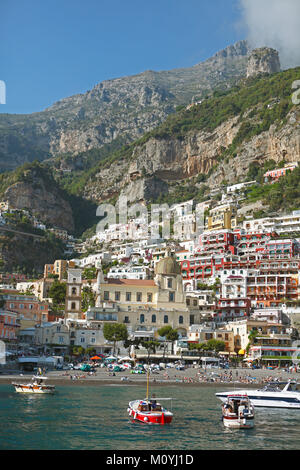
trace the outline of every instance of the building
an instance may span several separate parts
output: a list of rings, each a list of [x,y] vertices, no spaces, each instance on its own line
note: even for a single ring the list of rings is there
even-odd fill
[[[237,352],[240,350],[246,351],[247,347],[250,344],[249,335],[252,331],[256,331],[260,335],[281,334],[286,334],[287,328],[285,325],[272,322],[265,321],[259,320],[255,320],[251,318],[245,318],[247,319],[242,319],[228,322],[224,327],[225,329],[233,332],[235,340],[235,351]]]
[[[236,205],[229,203],[225,203],[220,205],[219,205],[214,208],[210,210],[210,215],[209,215],[206,227],[207,230],[215,230],[232,229],[237,226],[236,212],[237,210]]]
[[[49,348],[53,350],[53,348],[58,352],[66,352],[70,343],[69,334],[69,330],[62,320],[55,322],[46,322],[40,325],[37,325],[35,331],[35,339],[34,341],[36,346],[41,348],[46,351]]]
[[[225,346],[224,351],[230,353],[234,353],[234,332],[224,329],[214,329],[206,326],[200,325],[195,324],[190,326],[188,333],[187,338],[188,343],[193,344],[205,343],[212,339],[225,342]]]
[[[18,333],[18,329],[20,328],[20,324],[18,318],[18,314],[1,308],[0,313],[0,340],[5,342],[7,345],[7,347],[14,345],[17,341]]]
[[[286,165],[282,168],[275,169],[268,171],[264,174],[265,181],[266,183],[270,182],[272,183],[278,181],[278,179],[285,175],[289,172],[294,171],[294,169],[298,167],[298,163],[297,162],[295,163],[291,163]]]
[[[97,279],[98,285],[96,306],[101,307],[103,303],[113,303],[118,306],[119,310],[118,315],[118,321],[126,323],[132,327],[132,330],[146,329],[152,329],[156,330],[166,325],[170,325],[177,330],[180,334],[185,335],[189,324],[189,314],[183,289],[180,266],[172,256],[167,256],[156,263],[155,270],[155,278],[151,280],[109,279],[105,279],[100,268]]]
[[[117,266],[110,268],[109,272],[107,274],[107,278],[110,279],[110,278],[117,279],[139,279],[141,280],[150,279],[150,271],[148,267],[142,265],[140,266]]]
[[[27,295],[21,295],[18,291],[4,290],[1,292],[4,303],[4,309],[18,314],[18,316],[21,322],[21,328],[23,325],[23,320],[29,327],[28,321],[32,323],[32,325],[39,324],[48,320],[49,307],[48,303],[39,301],[35,296]]]
[[[70,268],[75,267],[75,263],[73,261],[61,260],[57,260],[52,264],[46,264],[44,267],[44,277],[45,279],[49,277],[49,275],[57,275],[60,282],[62,279],[66,279],[67,275],[67,271],[68,267]]]
[[[82,301],[81,292],[82,286],[81,269],[69,268],[67,274],[66,298],[65,303],[65,318],[68,319],[78,320],[82,318],[82,310],[81,305]]]

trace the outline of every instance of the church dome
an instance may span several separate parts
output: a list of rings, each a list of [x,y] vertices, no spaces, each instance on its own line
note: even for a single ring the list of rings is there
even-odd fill
[[[156,263],[155,270],[155,274],[170,275],[176,275],[181,274],[181,269],[180,265],[172,256],[168,256],[168,257],[163,258],[159,261]]]

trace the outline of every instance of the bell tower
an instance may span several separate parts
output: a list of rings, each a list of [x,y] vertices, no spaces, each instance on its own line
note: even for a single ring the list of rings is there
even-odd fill
[[[67,286],[66,290],[65,313],[65,319],[70,319],[77,320],[82,318],[82,311],[81,307],[82,299],[81,294],[82,282],[81,273],[81,269],[74,269],[69,268],[67,274]]]

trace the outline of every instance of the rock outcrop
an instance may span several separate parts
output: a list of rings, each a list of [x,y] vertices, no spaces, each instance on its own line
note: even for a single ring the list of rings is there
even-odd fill
[[[12,185],[6,190],[3,198],[8,201],[11,207],[17,209],[27,209],[40,220],[51,226],[54,226],[65,229],[71,233],[74,231],[74,223],[71,206],[70,206],[69,202],[59,195],[55,187],[48,187],[45,181],[40,177],[34,176],[31,181],[19,181]]]
[[[261,74],[265,73],[270,74],[277,73],[275,72],[280,72],[280,65],[279,52],[272,48],[265,47],[259,48],[253,50],[250,55],[248,59],[247,72],[247,78]]]

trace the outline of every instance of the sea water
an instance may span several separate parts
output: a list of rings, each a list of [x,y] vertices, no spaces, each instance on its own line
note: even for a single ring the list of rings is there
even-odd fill
[[[152,387],[157,397],[173,397],[172,408],[174,415],[172,424],[164,426],[151,426],[141,423],[131,423],[127,412],[128,402],[135,399],[144,398],[145,392],[144,387],[132,385],[73,385],[57,386],[57,392],[53,395],[16,394],[12,385],[0,385],[0,450],[21,449],[61,450],[74,449],[89,450],[93,449],[114,450],[207,450],[218,449],[222,450],[269,449],[300,449],[300,410],[283,410],[256,408],[255,425],[253,429],[243,430],[235,430],[225,429],[221,420],[221,401],[215,397],[215,393],[221,389],[212,385],[202,386],[186,386],[178,385]],[[171,402],[164,402],[169,406]]]

